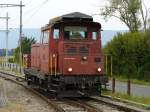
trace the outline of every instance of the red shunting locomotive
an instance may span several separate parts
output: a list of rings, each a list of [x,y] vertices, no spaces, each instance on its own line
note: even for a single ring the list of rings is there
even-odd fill
[[[31,54],[31,66],[24,69],[24,72],[26,77],[27,83],[32,85],[36,85],[47,92],[54,94],[60,97],[75,97],[96,95],[100,95],[101,91],[101,85],[106,84],[108,80],[104,72],[104,63],[101,44],[101,26],[98,22],[93,22],[93,18],[91,16],[77,12],[67,14],[50,20],[49,24],[41,28],[42,34],[41,39],[41,43],[32,45]]]

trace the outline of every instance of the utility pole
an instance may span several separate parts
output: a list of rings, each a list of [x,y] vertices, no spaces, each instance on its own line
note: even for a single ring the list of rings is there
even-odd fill
[[[19,42],[20,46],[20,68],[21,74],[23,74],[22,67],[23,63],[22,65],[22,1],[20,1],[20,33],[19,37],[20,41],[19,40],[20,44]]]
[[[6,14],[6,63],[8,63],[8,32],[9,34],[8,27],[8,18],[9,20],[8,15],[8,11]]]
[[[6,21],[6,30],[0,30],[6,32],[6,53],[5,60],[7,64],[8,62],[8,36],[9,32],[8,27],[8,20],[11,18],[9,17],[8,16],[8,12],[6,13],[6,17],[0,17],[0,19],[5,19]]]
[[[20,4],[0,4],[1,9],[2,8],[9,7],[20,7],[20,25],[19,38],[20,54],[19,52],[20,56],[19,58],[20,62],[20,67],[21,75],[23,73],[22,68],[22,45],[21,47],[22,39],[22,7],[26,6],[22,4],[22,1],[20,1]]]

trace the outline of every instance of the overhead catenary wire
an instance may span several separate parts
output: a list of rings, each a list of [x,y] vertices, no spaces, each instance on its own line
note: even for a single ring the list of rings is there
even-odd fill
[[[44,1],[40,4],[34,8],[34,11],[34,12],[33,11],[33,10],[31,10],[31,9],[24,13],[26,13],[30,11],[32,11],[33,13],[29,16],[27,20],[24,22],[29,22],[34,15],[38,13],[38,11],[50,0],[46,0]]]
[[[48,0],[44,0],[43,2],[39,4],[34,7],[31,8],[25,12],[24,13],[24,14],[28,14],[38,9],[40,8],[38,7],[40,7],[44,4],[48,2]],[[28,4],[29,4],[29,3],[28,2]]]
[[[25,15],[27,19],[23,22],[25,23],[29,22],[33,16],[37,13],[38,13],[38,11],[50,0],[44,0],[44,1],[33,8],[30,9],[23,13],[24,17]],[[13,23],[13,21],[16,21],[17,17],[11,19],[11,23]],[[26,4],[26,7],[28,3],[29,5],[31,2],[31,1]]]

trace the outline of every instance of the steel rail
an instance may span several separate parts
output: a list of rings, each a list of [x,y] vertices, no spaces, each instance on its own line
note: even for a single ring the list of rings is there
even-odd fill
[[[66,112],[64,111],[66,110],[59,106],[60,105],[56,102],[59,102],[59,100],[55,100],[55,102],[53,99],[53,101],[44,95],[39,92],[38,92],[30,87],[27,86],[25,82],[25,78],[17,76],[7,73],[1,72],[0,70],[0,77],[2,77],[3,78],[11,81],[22,86],[27,89],[33,93],[37,95],[47,102],[48,104],[54,108],[56,112]],[[105,104],[113,107],[126,112],[149,112],[146,110],[140,109],[123,102],[121,102],[118,101],[112,98],[106,96],[102,96],[100,97],[88,97],[89,101],[94,101],[99,103],[103,103]],[[79,99],[75,98],[72,98],[68,99],[62,99],[61,103],[66,103],[66,104],[78,107],[85,108],[83,109],[89,112],[103,112],[103,111],[95,107],[94,106],[87,103],[86,102],[86,101]],[[123,103],[125,104],[123,105],[122,103]]]
[[[69,109],[65,110],[65,107],[62,107],[58,105],[64,104],[69,106],[76,107],[73,109],[77,108],[80,108],[83,112],[83,110],[87,112],[101,112],[103,111],[98,111],[98,110],[90,106],[91,105],[83,104],[82,102],[76,101],[72,99],[72,100],[67,99],[53,100],[50,99],[41,93],[35,90],[30,87],[28,87],[25,81],[25,78],[10,74],[11,73],[7,73],[0,71],[0,77],[5,78],[3,79],[8,80],[12,82],[22,86],[26,89],[35,94],[41,98],[45,101],[51,106],[55,109],[56,112],[64,112],[69,111],[67,110]],[[60,103],[57,103],[58,102]]]
[[[89,100],[93,101],[92,100],[96,102],[103,103],[107,105],[109,105],[122,111],[129,112],[149,112],[149,110],[145,110],[140,108],[138,108],[127,103],[116,100],[110,97],[104,96],[100,96],[102,97],[89,97]]]
[[[67,98],[67,102],[72,103],[75,105],[80,106],[81,106],[87,110],[89,112],[103,112],[103,110],[98,109],[93,106],[90,105],[84,101],[80,100],[76,98],[73,98],[68,100]]]
[[[6,79],[4,80],[8,80],[21,86],[28,90],[28,91],[33,93],[41,98],[49,104],[49,106],[52,106],[56,112],[65,112],[63,109],[58,106],[52,101],[45,96],[41,94],[33,89],[29,87],[25,84],[25,80],[24,79],[26,78],[19,77],[8,73],[2,72],[0,72],[0,77]]]

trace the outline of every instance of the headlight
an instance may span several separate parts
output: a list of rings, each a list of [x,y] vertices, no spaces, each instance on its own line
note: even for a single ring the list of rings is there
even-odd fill
[[[102,69],[100,67],[96,69],[98,70],[96,71],[101,72]]]
[[[68,72],[72,72],[72,68],[68,68]]]
[[[88,60],[87,59],[87,56],[83,56],[82,59],[84,61]]]

